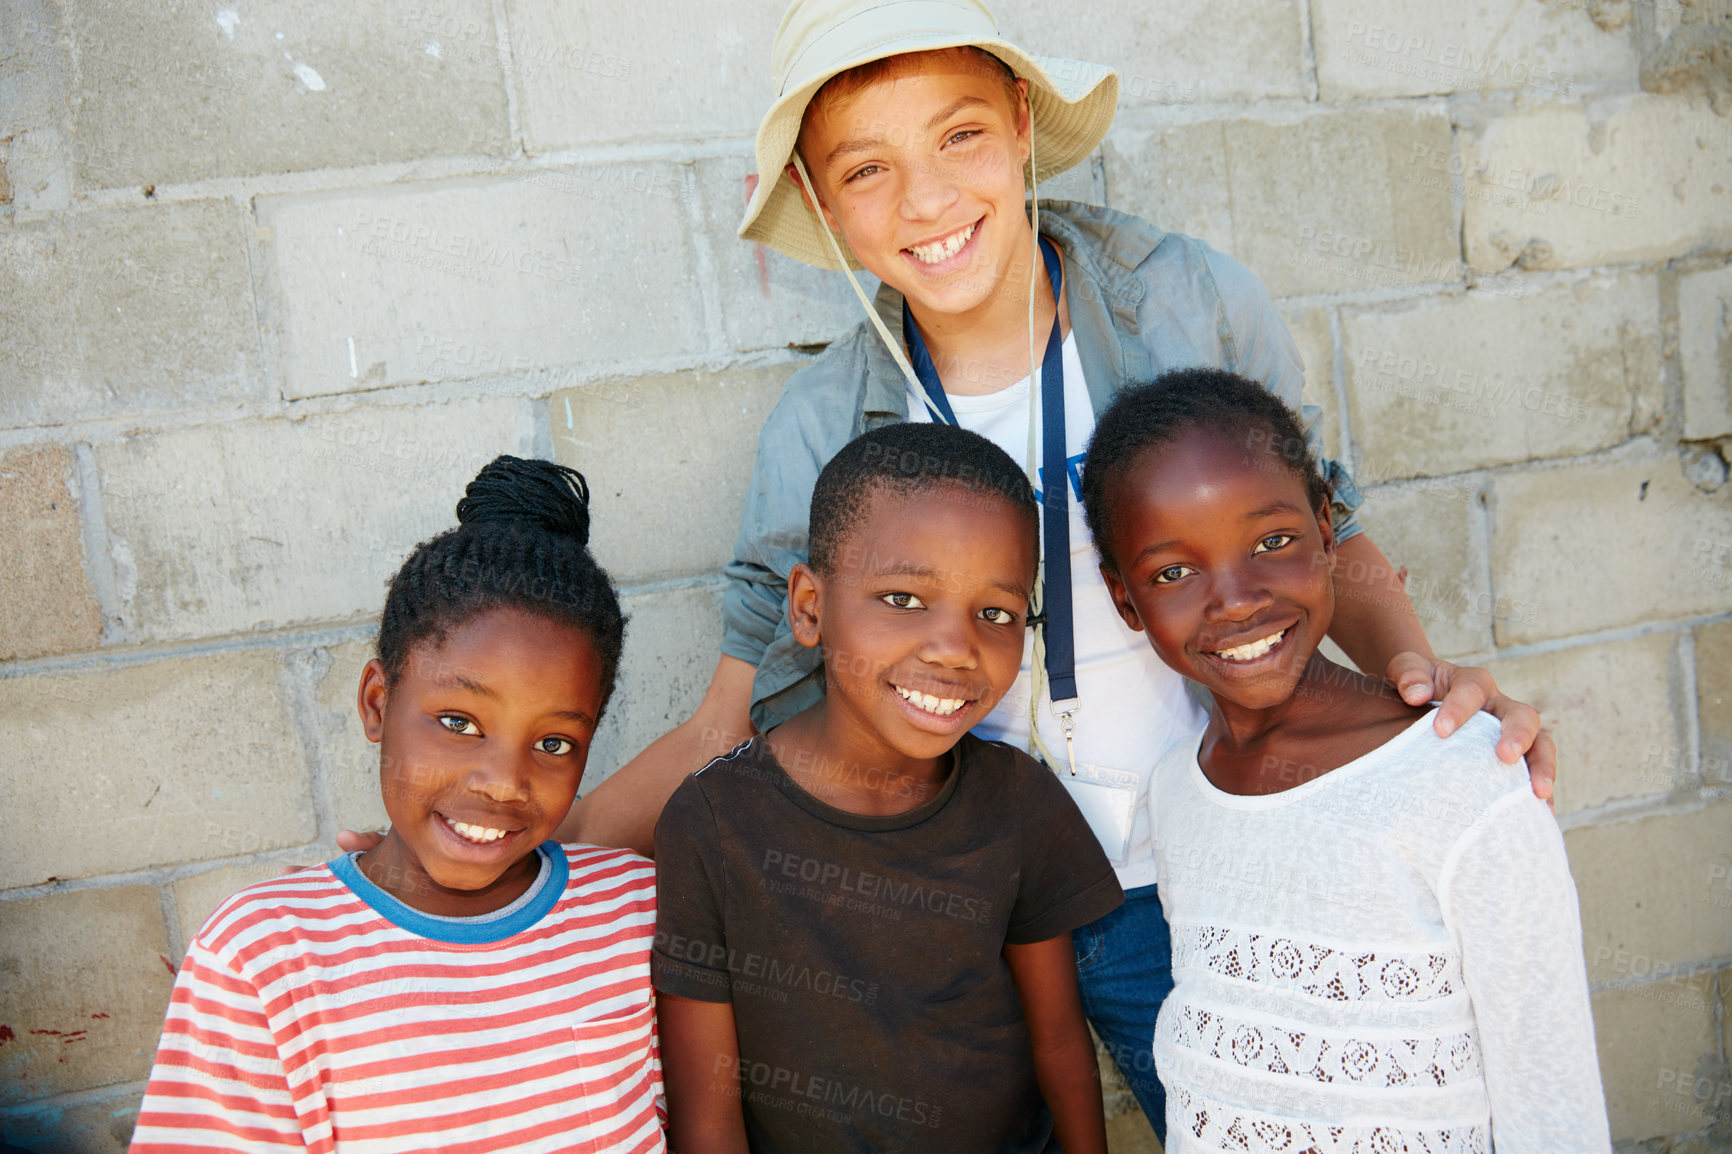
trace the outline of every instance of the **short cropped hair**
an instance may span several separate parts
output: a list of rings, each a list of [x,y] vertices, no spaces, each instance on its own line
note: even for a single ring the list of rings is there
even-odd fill
[[[805,136],[814,115],[827,115],[833,104],[854,94],[883,78],[898,75],[907,65],[903,58],[917,53],[905,53],[869,61],[838,73],[825,82],[808,102],[802,114],[801,126],[797,139]],[[1000,80],[1013,111],[1020,107],[1024,98],[1013,69],[987,50],[970,45],[955,48],[927,50],[934,54],[955,54],[960,59],[980,66],[982,73]]]
[[[1164,374],[1152,383],[1124,389],[1099,418],[1088,447],[1081,488],[1086,520],[1103,563],[1118,571],[1110,546],[1114,515],[1107,494],[1116,480],[1131,468],[1143,451],[1201,431],[1240,440],[1249,448],[1267,452],[1303,482],[1312,509],[1329,501],[1330,492],[1309,444],[1299,416],[1261,385],[1236,374],[1214,368],[1192,368]]]
[[[1003,449],[979,434],[942,423],[902,422],[867,432],[847,444],[823,467],[814,487],[808,525],[808,561],[822,576],[833,576],[838,549],[864,516],[874,492],[886,491],[903,494],[932,491],[943,486],[958,486],[977,493],[999,497],[1026,514],[1032,524],[1038,521],[1038,505],[1028,477]]]

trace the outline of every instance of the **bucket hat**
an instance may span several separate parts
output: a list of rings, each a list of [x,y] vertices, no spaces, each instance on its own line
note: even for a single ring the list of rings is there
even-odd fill
[[[862,268],[844,241],[804,204],[797,188],[783,175],[795,148],[804,112],[810,100],[831,77],[859,65],[900,54],[970,46],[989,52],[1030,84],[1028,95],[1036,141],[1027,179],[1041,182],[1074,166],[1094,151],[1112,123],[1118,96],[1118,74],[1102,65],[1030,54],[1000,37],[995,20],[981,0],[794,0],[783,16],[771,53],[776,99],[760,124],[756,140],[757,185],[737,235],[823,269]]]

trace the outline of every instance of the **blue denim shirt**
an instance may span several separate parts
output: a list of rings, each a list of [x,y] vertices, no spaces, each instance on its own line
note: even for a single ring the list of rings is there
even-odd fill
[[[1166,371],[1199,366],[1219,367],[1261,382],[1295,410],[1301,409],[1302,360],[1266,289],[1245,267],[1201,242],[1106,208],[1055,200],[1041,205],[1040,228],[1064,253],[1069,316],[1096,416],[1122,387],[1150,381]],[[723,653],[756,666],[750,717],[762,731],[816,702],[822,695],[821,653],[793,640],[786,612],[786,581],[794,564],[806,560],[809,503],[817,475],[834,454],[861,432],[908,418],[906,380],[871,325],[865,321],[792,376],[762,430],[734,558],[725,568]],[[1333,506],[1338,541],[1362,532],[1353,515],[1362,500],[1345,469],[1322,456],[1314,406],[1304,412],[1311,443],[1334,490]],[[892,333],[902,332],[903,297],[884,285],[874,305]]]

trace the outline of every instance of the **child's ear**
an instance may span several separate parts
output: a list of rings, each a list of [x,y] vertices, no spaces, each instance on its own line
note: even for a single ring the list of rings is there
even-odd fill
[[[1102,561],[1098,567],[1106,584],[1113,603],[1121,618],[1130,629],[1140,632],[1144,631],[1144,627],[1136,610],[1129,598],[1122,580],[1114,568]]]
[[[376,744],[382,740],[384,714],[388,693],[384,668],[380,660],[375,658],[369,661],[363,669],[360,680],[357,699],[358,711],[367,739]]]
[[[1328,497],[1322,499],[1314,512],[1319,527],[1325,557],[1332,572],[1337,555],[1337,541],[1333,526],[1332,511]]]
[[[1022,96],[1016,114],[1016,131],[1021,162],[1027,164],[1031,151],[1031,108],[1028,96],[1029,90],[1029,81],[1025,78],[1019,77],[1014,81]]]
[[[840,232],[831,213],[816,196],[815,190],[808,187],[802,179],[796,166],[790,162],[785,167],[784,171],[787,178],[794,184],[808,208],[820,213],[828,226],[835,231]]]
[[[807,648],[817,647],[821,640],[819,622],[823,596],[823,579],[808,563],[800,562],[793,567],[788,580],[788,616],[793,636],[798,643]]]

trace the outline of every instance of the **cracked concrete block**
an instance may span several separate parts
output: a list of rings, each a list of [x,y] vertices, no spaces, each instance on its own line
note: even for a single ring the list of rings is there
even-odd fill
[[[1689,93],[1704,96],[1719,115],[1732,115],[1732,18],[1723,2],[1718,5],[1673,2],[1654,5],[1664,17],[1655,21],[1656,43],[1640,61],[1640,84],[1645,91],[1662,95]]]
[[[101,614],[85,567],[74,475],[76,467],[72,452],[62,445],[23,447],[0,456],[0,661],[95,648],[101,639]]]
[[[89,187],[165,184],[224,177],[354,166],[453,154],[504,154],[510,147],[506,96],[488,0],[452,0],[435,10],[415,5],[336,5],[283,0],[228,5],[165,5],[149,0],[69,0],[63,18],[78,64],[69,153],[79,184]]]
[[[1120,107],[1304,96],[1301,8],[1294,0],[1168,0],[1157,7],[1128,0],[1103,0],[1070,10],[1057,21],[1050,7],[1039,0],[1002,0],[992,5],[1001,32],[1008,40],[1049,56],[1106,64],[1120,72]]]
[[[53,0],[11,0],[0,28],[0,110],[0,203],[28,211],[58,211],[69,205],[71,189],[63,131],[68,115],[70,59]]]
[[[66,115],[68,58],[55,7],[50,0],[10,0],[5,21],[0,23],[0,59],[7,63],[0,71],[0,141],[7,141],[32,130],[59,125]]]
[[[0,986],[0,1023],[7,1027],[0,1051],[0,1071],[9,1104],[145,1078],[152,1062],[179,957],[171,959],[158,895],[153,887],[132,885],[0,902],[0,972],[8,976]]]
[[[1684,381],[1684,437],[1693,441],[1732,436],[1732,267],[1681,275],[1678,283],[1679,355]]]
[[[1582,3],[1530,4],[1517,0],[1467,0],[1463,3],[1433,6],[1391,5],[1384,0],[1317,0],[1312,8],[1319,89],[1326,100],[1360,97],[1399,97],[1466,92],[1513,91],[1532,101],[1568,100],[1586,86],[1627,85],[1637,72],[1637,57],[1628,28],[1599,26]]]
[[[10,800],[4,834],[8,852],[0,862],[0,888],[249,854],[308,842],[315,828],[305,757],[279,680],[283,669],[277,652],[255,650],[209,657],[185,657],[82,673],[37,673],[0,679],[0,746],[9,752],[0,763],[0,788]]]
[[[1467,261],[1476,269],[1493,272],[1511,267],[1553,269],[1660,260],[1732,239],[1732,117],[1717,116],[1705,103],[1646,96],[1627,96],[1523,107],[1460,128],[1460,154],[1422,153],[1414,156],[1416,171],[1459,187],[1464,205],[1462,235]]]
[[[1277,297],[1463,281],[1452,194],[1446,184],[1430,181],[1412,158],[1451,151],[1451,126],[1445,110],[1430,107],[1334,109],[1170,124],[1146,130],[1122,130],[1109,137],[1104,149],[1107,183],[1115,207],[1204,240],[1246,264]]]
[[[1401,591],[1407,595],[1435,653],[1448,656],[1480,652],[1490,647],[1492,620],[1500,608],[1491,595],[1484,566],[1484,545],[1474,527],[1481,486],[1476,478],[1449,478],[1381,485],[1369,491],[1357,517],[1393,567],[1409,569],[1404,589],[1391,575],[1376,582],[1372,588],[1386,590],[1392,602]],[[1362,475],[1361,484],[1370,484],[1369,475]]]
[[[357,408],[294,420],[247,421],[112,439],[94,447],[112,549],[121,568],[121,620],[129,641],[185,639],[378,614],[386,584],[416,543],[456,523],[452,510],[464,487],[483,465],[501,453],[532,457],[533,436],[523,402],[510,396],[417,406]]]
[[[1662,1148],[1680,1154],[1706,1153],[1711,1147],[1672,1145],[1665,1137],[1704,1129],[1714,1118],[1714,1100],[1732,1101],[1732,1084],[1714,1070],[1717,1063],[1710,974],[1685,977],[1665,978],[1642,985],[1598,992],[1593,999],[1599,1059],[1612,1135],[1620,1144],[1660,1139]]]
[[[203,200],[106,211],[72,213],[16,224],[0,233],[0,427],[46,425],[259,398],[265,391],[250,269],[240,210],[229,201]]]
[[[763,368],[644,377],[555,393],[548,402],[556,459],[584,473],[593,492],[591,546],[597,558],[618,583],[629,584],[718,572],[733,554],[761,427],[797,363]],[[659,444],[655,454],[620,455],[619,445]]]
[[[584,378],[586,364],[690,355],[707,347],[706,324],[688,225],[682,169],[667,162],[624,162],[539,171],[531,175],[404,185],[361,192],[261,198],[257,213],[268,231],[289,397],[361,391],[399,384],[513,375],[517,394],[540,395]]]
[[[750,135],[773,98],[768,58],[782,6],[757,4],[701,11],[683,0],[640,0],[629,7],[559,3],[554,0],[505,0],[524,142],[532,153],[593,143],[654,138],[707,139],[726,134]]]
[[[1659,344],[1659,296],[1654,278],[1630,275],[1524,292],[1518,298],[1480,290],[1381,307],[1343,309],[1343,340],[1352,426],[1367,459],[1385,462],[1378,472],[1393,476],[1442,475],[1536,459],[1573,456],[1616,445],[1657,425],[1665,407]]]
[[[1501,690],[1538,708],[1557,743],[1559,771],[1553,809],[1562,816],[1615,800],[1666,794],[1691,784],[1688,759],[1679,753],[1688,747],[1683,721],[1684,703],[1676,699],[1683,673],[1677,633],[1657,633],[1635,638],[1488,662]]]
[[[1700,776],[1706,784],[1732,784],[1732,620],[1700,626],[1695,632],[1697,699],[1697,715],[1700,725]]]
[[[1732,828],[1732,801],[1718,800],[1682,813],[1669,813],[1573,829],[1564,836],[1579,895],[1589,979],[1597,983],[1689,973],[1701,963],[1732,954]]]
[[[1526,472],[1495,474],[1491,479],[1493,593],[1512,610],[1494,623],[1499,645],[1511,645],[1732,609],[1732,485],[1704,493],[1682,474],[1678,455],[1664,451],[1649,459],[1586,463]]]

